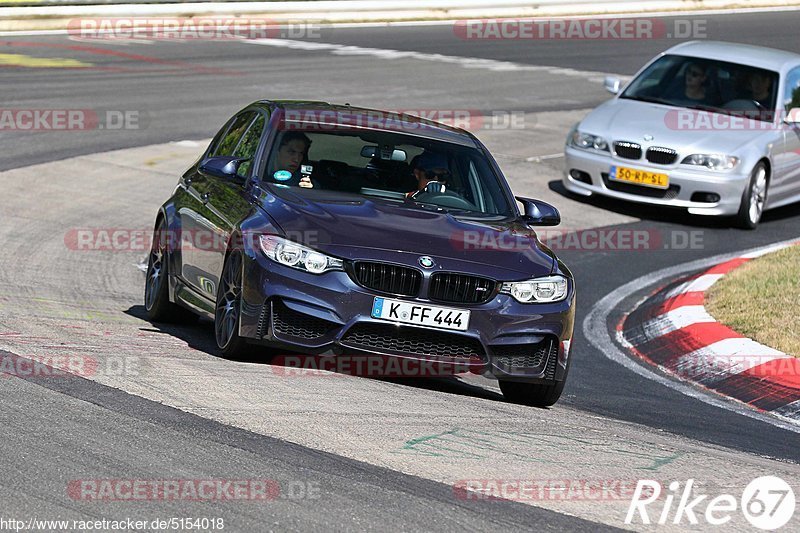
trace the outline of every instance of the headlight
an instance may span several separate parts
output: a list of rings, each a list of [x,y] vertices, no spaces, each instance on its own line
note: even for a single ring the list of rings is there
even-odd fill
[[[525,281],[513,282],[503,282],[500,293],[509,294],[521,303],[544,303],[557,302],[565,299],[567,294],[567,279],[562,276],[554,275]]]
[[[682,164],[699,166],[703,166],[712,170],[729,170],[735,167],[739,160],[737,157],[720,154],[692,154],[683,159]]]
[[[334,258],[280,237],[272,235],[260,235],[259,242],[261,249],[268,258],[280,264],[317,274],[332,270],[343,270],[343,263],[341,259]]]
[[[605,139],[601,137],[582,132],[576,129],[572,134],[570,140],[571,145],[578,148],[587,149],[591,149],[608,152],[609,150],[608,144]]]

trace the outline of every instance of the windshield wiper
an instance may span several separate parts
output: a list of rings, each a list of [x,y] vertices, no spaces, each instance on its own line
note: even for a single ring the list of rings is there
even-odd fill
[[[405,194],[401,192],[394,191],[381,189],[361,187],[359,191],[360,194],[366,196],[370,196],[393,200],[405,200]]]
[[[726,109],[704,104],[690,104],[690,105],[683,106],[687,108],[691,109],[709,112],[725,114],[731,115],[731,110]]]
[[[620,96],[623,98],[646,102],[662,104],[672,106],[677,105],[669,100],[658,97],[652,96]]]

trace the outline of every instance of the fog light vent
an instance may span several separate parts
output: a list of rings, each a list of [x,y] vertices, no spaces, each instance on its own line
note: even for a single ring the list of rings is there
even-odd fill
[[[691,199],[692,202],[707,203],[716,203],[720,201],[720,195],[716,193],[706,192],[696,192],[692,194]]]
[[[571,169],[569,173],[570,177],[575,180],[588,184],[592,184],[591,178],[589,174],[583,171],[575,169]]]

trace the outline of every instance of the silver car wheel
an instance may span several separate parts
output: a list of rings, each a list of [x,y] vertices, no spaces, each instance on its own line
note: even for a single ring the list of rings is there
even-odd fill
[[[752,182],[751,187],[749,213],[750,221],[754,224],[758,223],[762,215],[766,198],[767,182],[766,170],[763,166],[759,166],[755,178]]]

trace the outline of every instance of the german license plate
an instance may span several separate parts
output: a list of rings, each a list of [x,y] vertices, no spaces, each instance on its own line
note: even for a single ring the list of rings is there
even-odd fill
[[[662,189],[668,188],[669,184],[669,178],[667,174],[655,173],[626,167],[612,166],[610,170],[609,177],[611,180],[631,183],[644,186]]]
[[[442,329],[458,330],[463,331],[468,328],[470,310],[455,309],[375,297],[371,314],[373,318],[403,323],[427,326]]]

